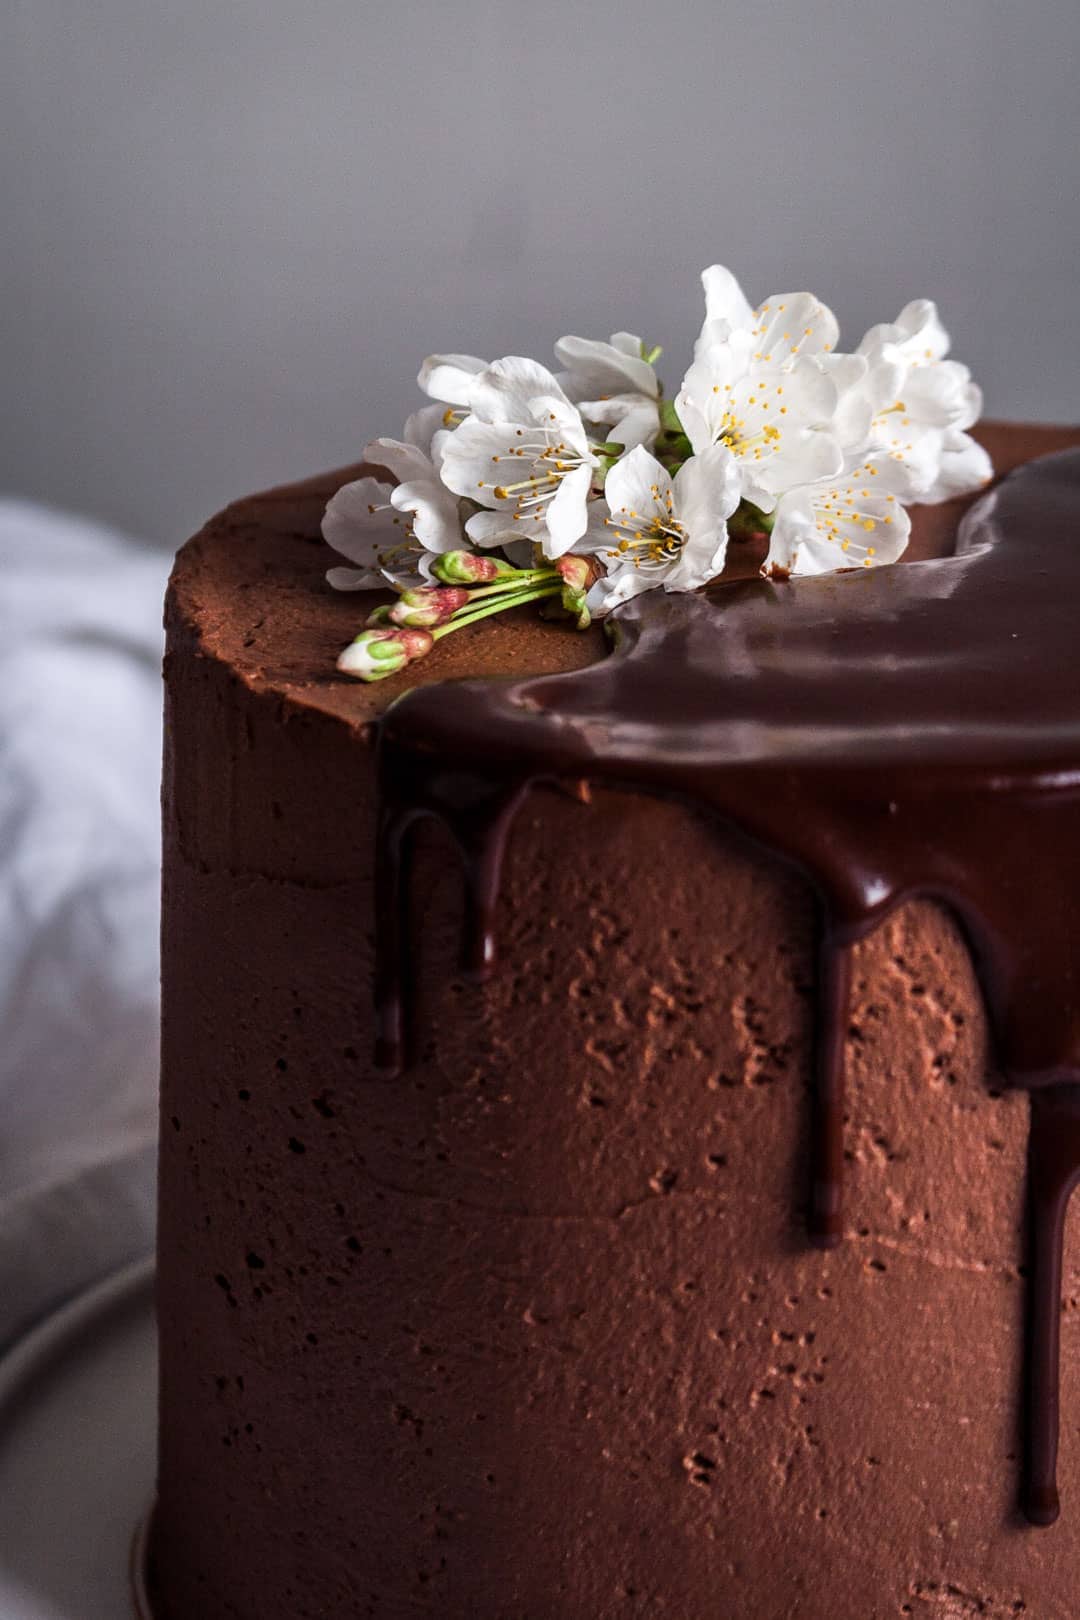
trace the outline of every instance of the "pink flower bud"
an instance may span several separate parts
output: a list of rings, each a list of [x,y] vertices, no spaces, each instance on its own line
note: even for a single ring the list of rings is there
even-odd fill
[[[461,587],[420,587],[403,591],[390,610],[389,617],[395,623],[402,626],[431,628],[446,623],[469,599],[469,591]]]
[[[568,587],[573,591],[580,592],[586,591],[596,578],[598,572],[593,559],[572,553],[568,553],[555,562],[554,567]]]
[[[396,673],[412,661],[427,654],[434,644],[433,638],[424,629],[376,628],[363,630],[343,651],[336,662],[339,671],[368,682],[374,682]]]
[[[592,619],[587,603],[587,591],[598,576],[599,571],[593,558],[569,553],[555,562],[555,569],[564,582],[560,600],[563,611],[573,619],[578,630],[587,629]]]
[[[442,553],[436,557],[431,566],[432,573],[441,581],[449,585],[470,585],[490,582],[514,571],[512,565],[503,559],[462,549]]]

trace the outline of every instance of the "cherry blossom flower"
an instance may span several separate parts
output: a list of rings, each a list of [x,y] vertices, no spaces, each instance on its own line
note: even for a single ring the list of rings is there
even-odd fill
[[[622,330],[604,341],[567,335],[554,344],[559,373],[520,355],[487,362],[468,354],[432,354],[419,369],[418,384],[431,401],[411,415],[400,439],[375,439],[364,452],[371,470],[338,491],[326,508],[323,534],[351,565],[329,570],[330,584],[349,591],[393,585],[397,600],[378,606],[338,667],[365,680],[379,680],[427,653],[437,640],[507,610],[533,605],[543,614],[567,617],[581,628],[644,590],[697,590],[722,572],[729,534],[770,538],[763,573],[769,579],[890,564],[902,555],[910,533],[906,503],[942,500],[977,487],[991,476],[990,461],[970,432],[983,402],[967,368],[948,358],[949,339],[932,301],[906,304],[895,321],[871,327],[854,353],[838,352],[838,325],[830,308],[809,292],[777,294],[753,305],[730,270],[716,263],[702,273],[706,315],[676,399],[666,397],[654,365],[661,352]]]
[[[739,467],[744,497],[768,512],[786,490],[839,472],[843,464],[843,448],[835,421],[841,395],[834,380],[812,357],[799,355],[781,367],[755,359],[757,335],[744,329],[729,330],[724,324],[711,327],[684,379],[675,406],[695,455],[716,443],[727,445]]]
[[[706,583],[722,570],[727,546],[726,520],[739,501],[739,472],[734,456],[725,445],[716,443],[686,461],[673,476],[642,445],[635,448],[609,471],[605,487],[606,514],[594,514],[586,544],[604,566],[606,574],[589,589],[588,605],[593,613],[605,613],[638,593],[661,586],[670,591],[690,591]]]
[[[569,401],[555,377],[546,368],[527,358],[510,356],[495,362],[477,377],[471,392],[471,413],[441,444],[441,477],[447,488],[487,509],[468,518],[465,532],[479,546],[497,546],[509,540],[537,540],[548,558],[557,558],[570,550],[585,532],[588,522],[587,503],[598,462],[579,410]]]
[[[343,485],[329,501],[321,525],[325,540],[354,566],[330,568],[326,578],[338,590],[370,590],[389,583],[399,585],[421,584],[429,580],[433,556],[462,546],[462,529],[458,502],[441,480],[437,463],[416,444],[381,437],[365,446],[364,461],[386,471],[399,481],[395,484],[371,474]]]
[[[839,334],[838,324],[832,311],[813,294],[806,292],[773,294],[757,307],[751,307],[733,273],[723,265],[714,264],[701,273],[706,301],[706,317],[698,342],[698,348],[710,347],[722,336],[721,327],[729,333],[744,332],[754,340],[750,347],[751,358],[767,364],[782,365],[797,357],[829,352],[835,349]]]
[[[647,351],[641,339],[632,333],[614,332],[609,342],[566,336],[555,342],[555,355],[565,369],[557,376],[560,384],[588,422],[608,429],[608,437],[628,450],[639,444],[653,446],[660,426],[659,398],[661,389],[653,364],[661,351]]]
[[[768,554],[760,572],[773,579],[862,567],[867,568],[895,562],[906,548],[910,532],[910,517],[901,502],[906,484],[905,469],[887,456],[876,456],[857,464],[841,477],[830,477],[787,491],[776,505]]]
[[[933,301],[919,299],[906,305],[895,322],[871,327],[856,350],[867,363],[867,372],[854,393],[871,407],[866,449],[882,450],[905,467],[909,475],[906,499],[927,502],[939,501],[981,486],[993,474],[988,455],[967,432],[982,412],[982,396],[967,367],[946,358],[950,342]]]
[[[471,355],[455,354],[439,354],[427,357],[422,364],[417,379],[418,387],[432,399],[467,410],[471,402],[471,391],[477,377],[487,369],[488,362]]]

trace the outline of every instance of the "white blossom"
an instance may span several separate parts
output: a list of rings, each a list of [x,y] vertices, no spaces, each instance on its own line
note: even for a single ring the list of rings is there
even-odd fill
[[[441,480],[437,463],[416,444],[386,438],[372,440],[364,450],[364,461],[391,474],[396,483],[368,474],[341,487],[329,501],[321,524],[326,541],[354,566],[330,568],[326,578],[338,590],[371,590],[389,583],[404,587],[429,581],[432,556],[462,546],[462,531],[458,502]]]
[[[755,308],[750,305],[733,273],[723,265],[712,265],[701,273],[706,301],[706,318],[697,344],[703,348],[716,342],[721,326],[729,332],[745,332],[755,340],[750,347],[752,358],[767,364],[782,365],[797,357],[829,352],[835,348],[839,333],[838,324],[831,310],[816,296],[807,292],[773,294]]]
[[[836,421],[841,392],[829,368],[816,362],[832,353],[838,338],[838,325],[830,309],[809,292],[775,294],[756,307],[750,305],[732,271],[714,264],[701,273],[706,302],[706,318],[695,345],[694,358],[676,400],[676,410],[696,454],[712,443],[726,443],[740,465],[744,497],[768,513],[786,490],[838,473],[845,462],[841,425]]]
[[[471,414],[441,441],[441,476],[447,488],[487,509],[470,516],[465,528],[472,541],[484,547],[528,538],[539,543],[547,557],[558,558],[570,550],[585,532],[588,520],[587,505],[595,469],[599,466],[579,410],[571,403],[553,374],[533,360],[512,356],[498,360],[477,377],[471,391]]]
[[[712,444],[725,444],[738,463],[744,497],[768,512],[786,490],[839,472],[843,464],[843,449],[835,421],[840,397],[835,380],[809,356],[797,355],[782,366],[756,358],[757,333],[719,323],[709,328],[676,398],[676,410],[696,455]]]
[[[667,591],[689,591],[702,586],[722,571],[727,547],[726,520],[739,502],[739,474],[734,458],[725,445],[714,444],[687,460],[673,476],[643,447],[638,445],[608,471],[603,500],[591,515],[590,532],[583,549],[593,550],[606,572],[588,591],[588,606],[594,614],[605,613],[636,594],[662,585]]]
[[[883,451],[907,470],[906,499],[933,503],[978,487],[993,475],[988,455],[966,431],[980,417],[983,398],[967,367],[946,358],[950,341],[932,301],[919,299],[906,305],[895,322],[871,327],[858,346],[857,355],[865,359],[867,371],[852,393],[868,410],[870,418],[865,441],[867,451]]]
[[[776,506],[768,554],[761,571],[766,577],[779,578],[894,563],[907,547],[911,521],[901,502],[907,479],[903,467],[885,455],[859,462],[841,477],[826,478],[788,491]]]
[[[438,449],[439,435],[457,425],[455,421],[447,422],[447,411],[438,402],[419,408],[408,417],[403,428],[402,438],[408,444],[420,450],[437,464],[441,459]]]
[[[752,305],[730,269],[715,263],[702,272],[706,314],[675,404],[665,400],[654,361],[636,334],[619,330],[606,341],[567,335],[554,344],[559,372],[514,355],[490,363],[468,354],[431,354],[419,369],[418,384],[431,401],[411,415],[400,439],[376,439],[364,451],[372,471],[342,487],[327,505],[322,533],[352,566],[333,568],[326,577],[339,589],[426,587],[436,556],[468,547],[498,548],[520,568],[592,554],[604,572],[588,591],[588,609],[600,615],[643,590],[696,590],[724,569],[728,519],[739,506],[744,532],[767,528],[771,542],[762,572],[772,579],[894,562],[904,552],[911,529],[905,503],[943,500],[978,487],[992,476],[989,458],[970,433],[983,402],[967,368],[948,358],[949,339],[932,301],[909,302],[894,321],[871,327],[853,353],[838,352],[838,325],[830,308],[809,292],[778,294]],[[389,664],[415,653],[376,635],[380,620],[349,655],[363,679],[379,678]]]
[[[417,378],[418,386],[432,399],[454,406],[468,408],[471,402],[471,393],[477,377],[487,369],[487,362],[471,355],[453,354],[430,355],[423,361]]]
[[[616,331],[607,342],[568,335],[555,342],[555,354],[564,369],[557,377],[568,398],[577,404],[584,419],[608,430],[608,436],[628,450],[640,443],[652,447],[659,429],[659,383],[652,359],[646,358],[642,340],[634,334]]]

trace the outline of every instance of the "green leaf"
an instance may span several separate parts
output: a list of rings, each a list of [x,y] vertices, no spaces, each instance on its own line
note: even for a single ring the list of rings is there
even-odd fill
[[[673,434],[683,434],[684,430],[673,400],[665,399],[660,402],[659,411],[661,430]]]

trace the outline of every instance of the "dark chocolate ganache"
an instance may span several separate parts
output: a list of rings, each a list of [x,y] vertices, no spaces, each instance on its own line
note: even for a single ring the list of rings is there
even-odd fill
[[[482,973],[495,963],[494,916],[506,833],[524,793],[537,782],[601,781],[693,801],[800,870],[815,888],[819,914],[817,1054],[811,1144],[809,1237],[827,1247],[842,1235],[843,1065],[852,946],[906,899],[931,896],[951,908],[967,934],[982,986],[1001,1068],[1008,1083],[1032,1093],[1028,1180],[1030,1262],[1023,1509],[1031,1522],[1047,1526],[1057,1518],[1058,1354],[1063,1227],[1067,1200],[1080,1175],[1080,454],[1070,451],[1022,466],[971,508],[951,556],[778,583],[757,579],[722,582],[699,594],[647,593],[612,615],[613,655],[583,670],[522,680],[467,680],[416,689],[393,704],[381,722],[377,992],[380,1063],[393,1069],[406,1059],[409,949],[404,918],[410,830],[425,815],[443,820],[460,849],[468,877],[467,962]]]

